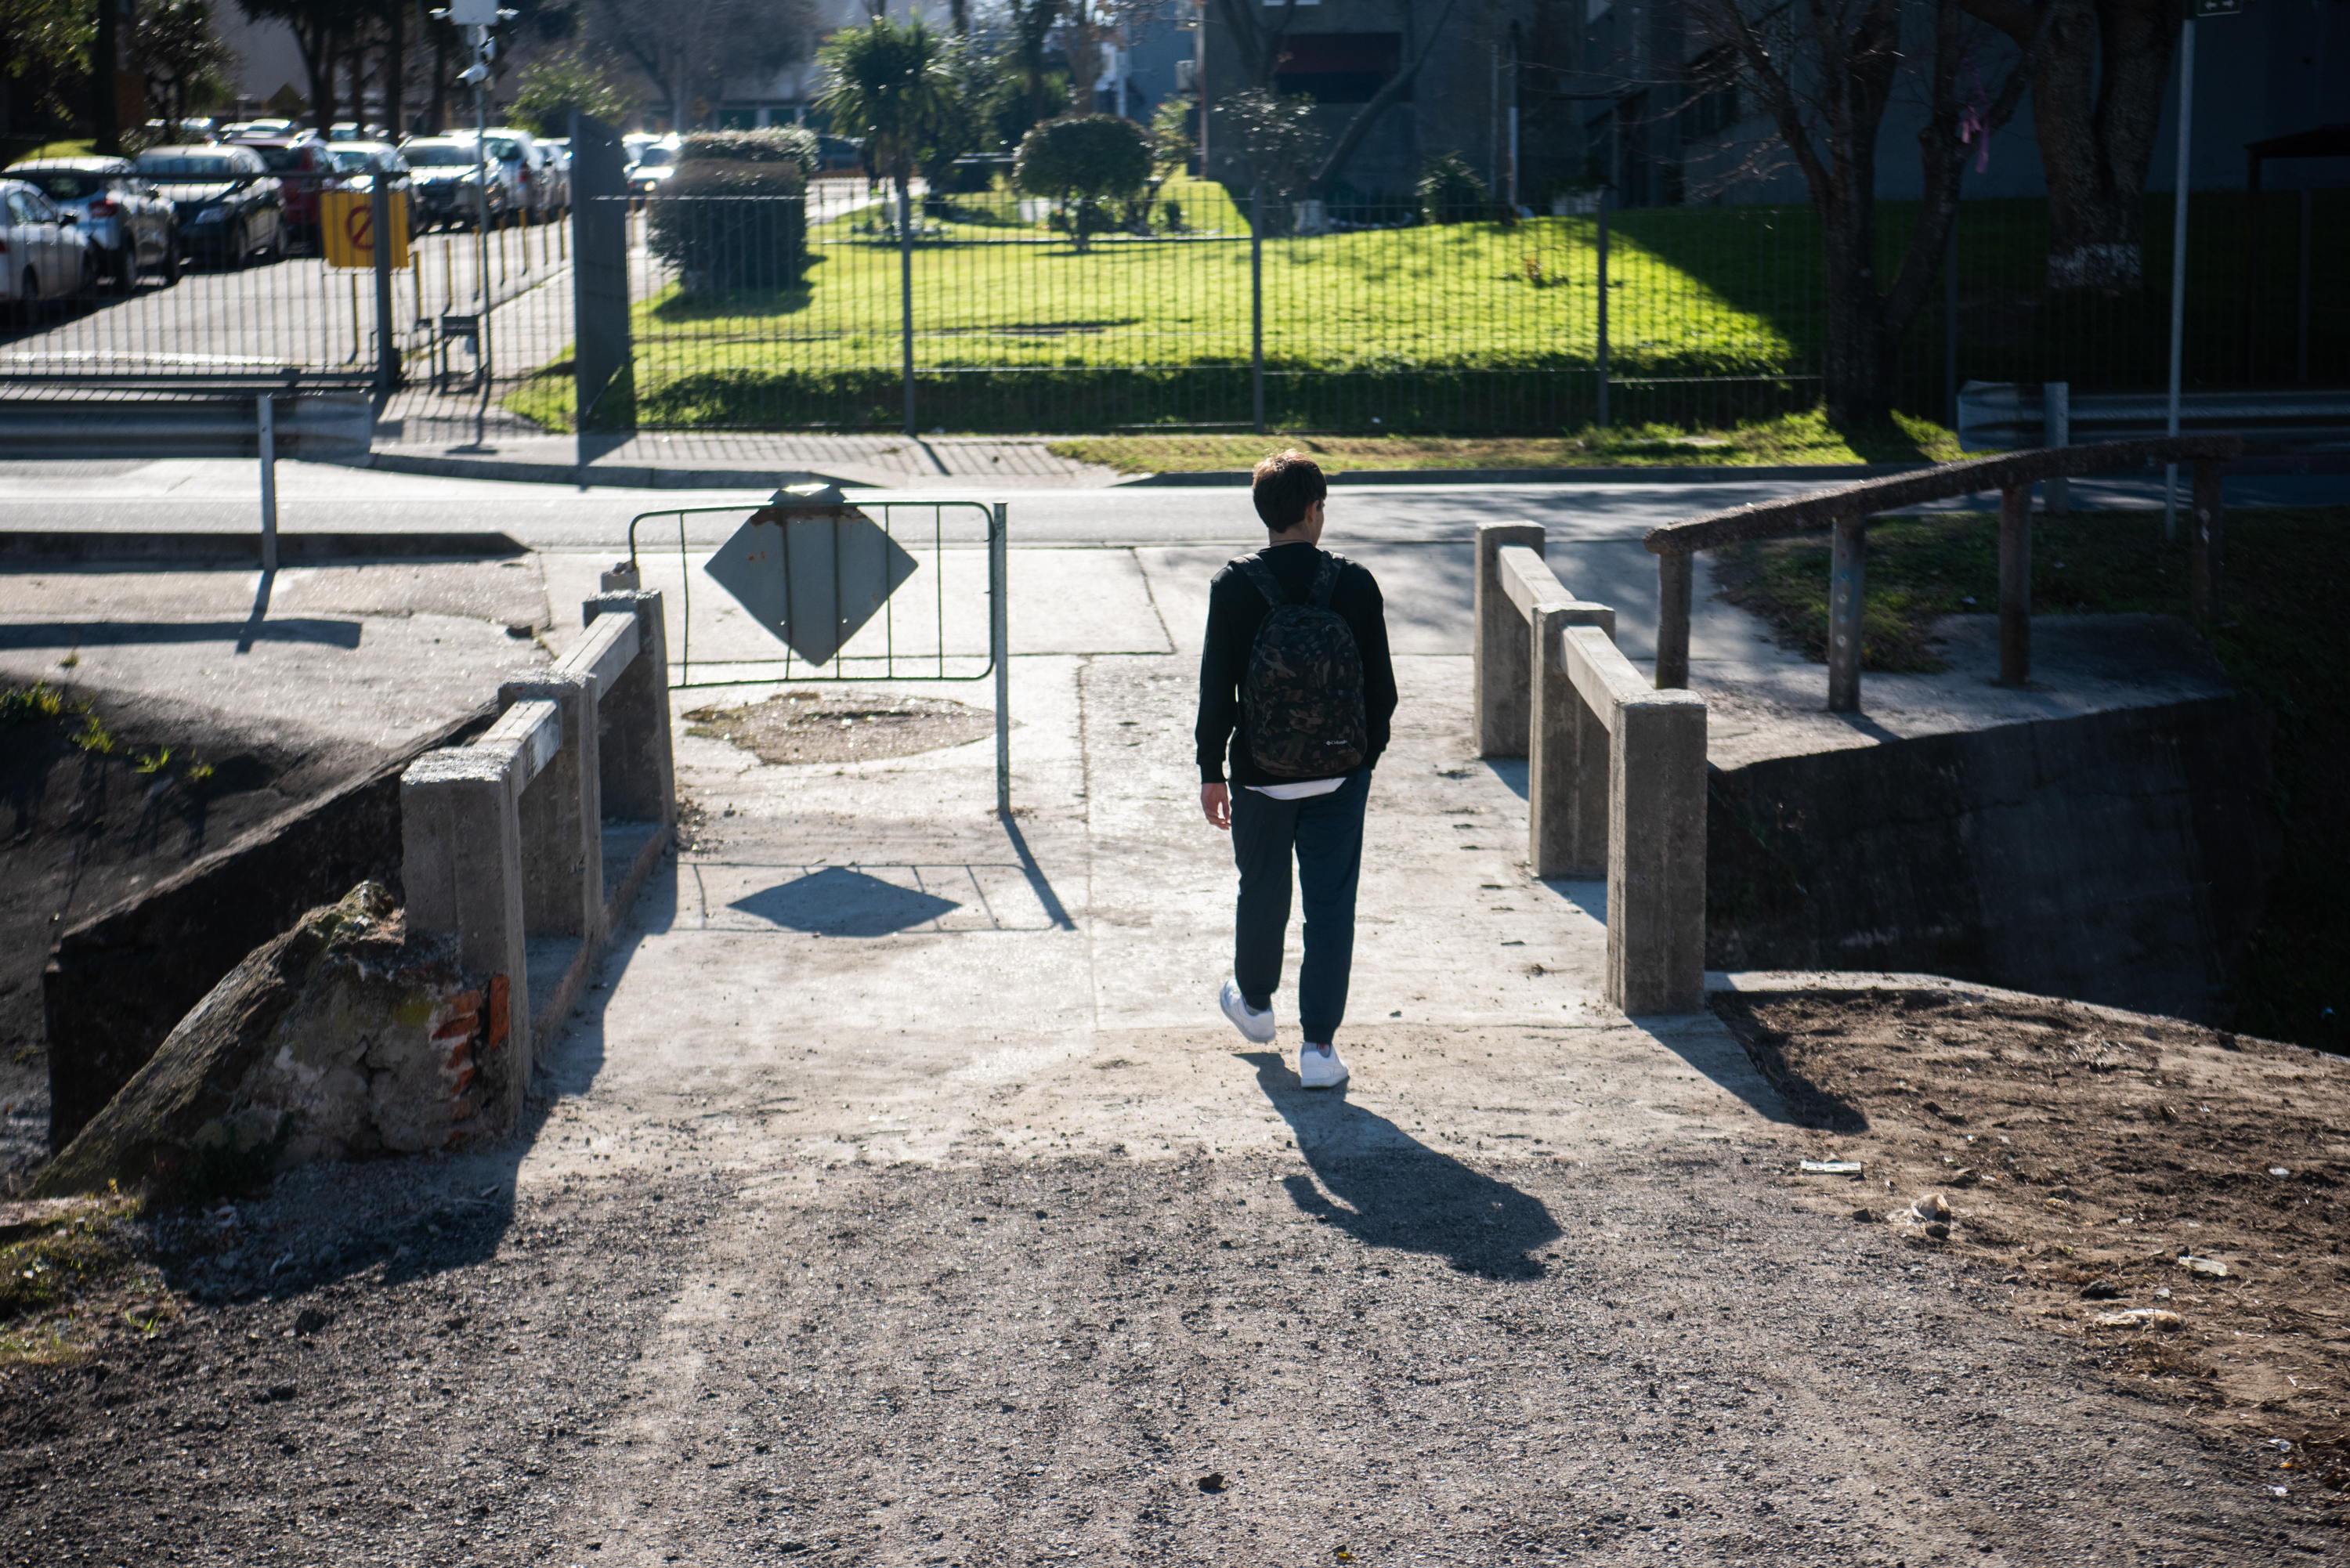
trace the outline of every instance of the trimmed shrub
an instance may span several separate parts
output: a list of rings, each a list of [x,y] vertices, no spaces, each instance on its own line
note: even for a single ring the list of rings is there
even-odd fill
[[[1485,220],[1493,215],[1492,196],[1486,185],[1457,151],[1438,154],[1428,161],[1416,186],[1422,215],[1430,223],[1456,223]]]
[[[800,282],[806,268],[806,179],[816,155],[815,136],[796,127],[760,131],[700,133],[684,138],[677,171],[650,205],[649,246],[655,254],[678,265],[681,290],[688,295],[790,288]]]

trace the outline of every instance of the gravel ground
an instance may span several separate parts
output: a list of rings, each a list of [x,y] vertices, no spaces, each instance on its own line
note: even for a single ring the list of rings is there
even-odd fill
[[[2106,1366],[2155,1386],[2215,1434],[2316,1448],[2318,1462],[2285,1450],[2277,1480],[2350,1488],[2350,1271],[2343,1256],[2341,1187],[2350,1169],[2350,1066],[2338,1057],[2183,1023],[2036,997],[1893,987],[1854,992],[1814,988],[1718,995],[1715,1003],[1814,1134],[1807,1153],[1863,1165],[1860,1176],[1790,1179],[1819,1211],[1883,1221],[1904,1241],[1923,1241],[1912,1198],[1939,1188],[1954,1209],[1948,1247],[2002,1285],[2014,1313],[2074,1342]],[[2129,1313],[2177,1314],[2147,1333],[2112,1321]]]
[[[700,1168],[682,1142],[670,1169],[511,1190],[490,1158],[297,1172],[265,1199],[162,1231],[176,1280],[197,1294],[178,1324],[68,1369],[14,1369],[0,1385],[0,1563],[757,1563],[785,1558],[856,1563],[1668,1561],[1833,1563],[2330,1562],[2340,1536],[2311,1496],[2273,1496],[2265,1445],[2190,1433],[2175,1399],[1999,1311],[2007,1296],[1966,1259],[1899,1248],[1886,1231],[1807,1211],[1779,1185],[1798,1147],[1710,1140],[1621,1158],[1471,1160],[1422,1148],[1374,1160],[1321,1156],[1300,1121],[1302,1150],[1284,1156],[980,1159],[945,1168],[791,1161],[754,1172]],[[1268,1057],[1267,1093],[1298,1098]]]

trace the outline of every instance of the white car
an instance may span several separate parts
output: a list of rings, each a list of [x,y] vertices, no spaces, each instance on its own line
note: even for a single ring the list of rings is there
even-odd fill
[[[36,317],[46,304],[85,296],[94,291],[99,275],[97,257],[81,233],[76,216],[60,212],[36,186],[20,180],[0,180],[0,299],[27,321]]]

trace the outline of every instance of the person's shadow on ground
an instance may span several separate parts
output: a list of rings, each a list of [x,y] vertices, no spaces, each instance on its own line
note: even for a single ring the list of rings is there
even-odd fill
[[[1347,1231],[1365,1245],[1441,1255],[1456,1270],[1500,1278],[1535,1278],[1546,1272],[1534,1253],[1561,1236],[1560,1230],[1539,1199],[1425,1146],[1388,1120],[1348,1103],[1344,1089],[1309,1091],[1301,1087],[1285,1057],[1268,1052],[1237,1054],[1255,1068],[1260,1089],[1293,1129],[1295,1144],[1314,1175],[1287,1178],[1285,1185],[1297,1208]]]

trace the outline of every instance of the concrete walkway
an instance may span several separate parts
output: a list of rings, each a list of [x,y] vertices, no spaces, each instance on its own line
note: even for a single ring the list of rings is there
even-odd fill
[[[1047,650],[1014,663],[1015,825],[993,817],[991,742],[846,766],[764,766],[723,742],[681,734],[680,775],[702,821],[541,1069],[548,1118],[515,1173],[516,1210],[609,1241],[613,1300],[653,1301],[604,1397],[612,1415],[547,1523],[551,1562],[744,1561],[802,1550],[861,1563],[1642,1561],[1903,1563],[2210,1560],[2266,1501],[2186,1437],[2074,1370],[2060,1345],[1977,1306],[1991,1284],[1855,1226],[1794,1172],[1813,1144],[1712,1016],[1628,1020],[1598,1001],[1604,889],[1526,877],[1522,770],[1470,754],[1468,661],[1444,607],[1398,625],[1401,711],[1371,798],[1344,1095],[1299,1091],[1290,1028],[1272,1050],[1245,1045],[1212,1009],[1229,944],[1230,850],[1199,817],[1189,729],[1205,565],[1198,551],[1024,552],[1024,592],[1053,606]],[[691,1253],[670,1258],[633,1215],[664,1200],[691,1211]],[[755,688],[680,694],[679,708],[756,698]],[[590,563],[546,557],[552,599]]]

